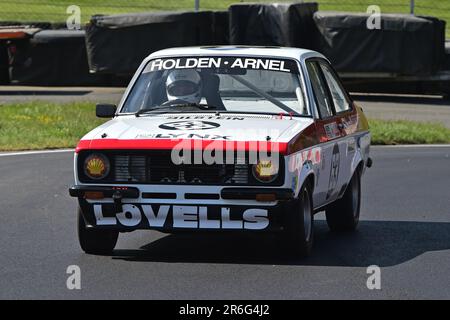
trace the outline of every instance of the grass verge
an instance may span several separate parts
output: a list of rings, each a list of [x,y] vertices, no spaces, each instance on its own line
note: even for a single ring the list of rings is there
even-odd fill
[[[15,104],[0,106],[0,151],[15,150],[50,149],[75,147],[79,139],[85,134],[93,128],[105,121],[95,117],[95,104],[89,103],[52,104],[39,102],[30,102],[32,103]]]
[[[369,122],[370,128],[372,135],[372,144],[378,145],[413,144],[443,144],[450,143],[450,130],[441,124],[437,123],[423,123],[400,120],[380,120],[370,119]]]
[[[15,104],[0,106],[0,151],[34,150],[39,149],[73,148],[84,134],[105,121],[95,117],[95,105],[91,103],[78,103],[56,104],[37,102]],[[430,123],[421,123],[406,121],[397,121],[375,120],[369,120],[372,137],[372,143],[381,145],[392,144],[427,144],[450,143],[450,130],[442,125]]]

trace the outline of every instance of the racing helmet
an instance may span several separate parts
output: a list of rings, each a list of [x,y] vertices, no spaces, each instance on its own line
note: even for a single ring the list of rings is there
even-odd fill
[[[201,95],[202,87],[201,78],[198,72],[189,68],[184,70],[173,70],[168,76],[166,82],[166,88],[167,96],[169,101],[177,100],[181,100],[190,103],[199,103],[201,100]]]

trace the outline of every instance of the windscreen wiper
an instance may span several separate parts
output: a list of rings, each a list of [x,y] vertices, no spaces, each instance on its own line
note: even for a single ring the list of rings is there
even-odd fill
[[[152,108],[145,108],[140,110],[135,113],[135,116],[138,117],[143,114],[148,113],[152,113],[155,111],[159,111],[167,109],[176,108],[191,107],[195,107],[201,110],[214,110],[218,107],[207,104],[189,103],[177,103],[175,104],[163,106],[165,105]]]
[[[138,117],[143,114],[148,113],[152,113],[154,111],[160,111],[165,109],[169,109],[173,107],[174,106],[158,106],[160,107],[146,108],[141,109],[135,113],[135,116]]]

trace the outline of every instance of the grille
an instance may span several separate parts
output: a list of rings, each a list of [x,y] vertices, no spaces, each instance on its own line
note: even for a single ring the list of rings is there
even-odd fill
[[[213,185],[244,185],[249,184],[249,180],[250,166],[244,161],[235,159],[234,164],[216,164],[208,165],[204,163],[200,164],[183,164],[177,165],[173,163],[169,154],[160,153],[149,155],[113,155],[114,171],[114,180],[118,182],[127,182],[157,184],[177,184],[200,185],[208,184]]]

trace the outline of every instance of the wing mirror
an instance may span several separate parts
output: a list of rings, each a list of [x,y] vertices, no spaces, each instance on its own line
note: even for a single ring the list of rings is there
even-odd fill
[[[117,106],[112,104],[97,104],[96,107],[96,116],[100,118],[110,118],[114,117],[117,109]]]

